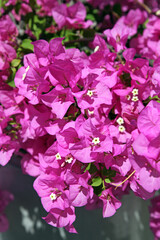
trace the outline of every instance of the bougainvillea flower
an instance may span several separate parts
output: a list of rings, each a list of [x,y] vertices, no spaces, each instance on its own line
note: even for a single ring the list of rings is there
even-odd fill
[[[117,209],[121,207],[121,202],[113,195],[112,190],[110,187],[109,189],[107,189],[103,191],[101,196],[100,197],[100,198],[103,202],[103,217],[109,217],[115,214]]]

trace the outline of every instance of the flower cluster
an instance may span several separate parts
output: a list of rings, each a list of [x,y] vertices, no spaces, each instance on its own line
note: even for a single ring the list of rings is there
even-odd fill
[[[156,59],[160,56],[159,53],[160,43],[159,36],[160,32],[159,25],[160,20],[159,17],[155,16],[151,16],[148,20],[147,18],[146,28],[143,32],[143,35],[139,34],[138,35],[136,38],[132,39],[131,44],[131,46],[135,48],[137,52],[138,53],[142,56],[151,59]]]
[[[1,89],[1,85],[6,82],[10,74],[10,62],[14,59],[16,58],[16,52],[14,48],[13,47],[15,46],[16,42],[16,36],[18,35],[18,31],[15,24],[12,22],[11,18],[7,15],[5,16],[3,16],[0,20],[0,76],[1,80],[0,87]]]
[[[48,215],[44,218],[46,222],[55,227],[64,227],[67,231],[77,233],[73,225],[76,218],[75,207],[88,206],[86,208],[103,207],[103,217],[109,217],[115,214],[116,210],[121,207],[121,197],[131,190],[138,196],[144,199],[150,199],[160,188],[160,71],[158,50],[159,42],[159,18],[153,14],[149,16],[147,11],[137,7],[137,1],[123,1],[122,6],[123,15],[117,19],[112,28],[104,30],[102,34],[97,33],[89,45],[89,54],[82,49],[64,47],[65,40],[61,35],[48,41],[41,39],[32,42],[33,52],[23,55],[23,66],[19,65],[14,79],[15,87],[8,86],[5,81],[1,81],[0,96],[0,165],[4,166],[9,162],[13,154],[21,156],[22,171],[36,178],[34,182],[34,188],[41,199],[42,204]],[[59,4],[58,1],[37,0],[39,16],[53,17],[57,31],[74,28],[77,35],[82,30],[85,35],[87,30],[92,31],[94,26],[94,19],[86,20],[86,6],[79,1],[73,5]],[[0,66],[2,71],[8,71],[11,61],[17,57],[13,45],[17,32],[15,26],[10,24],[9,33],[0,30],[2,54]],[[110,12],[114,10],[119,1],[110,1]],[[88,1],[91,7],[97,7],[98,1]],[[100,13],[103,8],[108,1],[100,1]],[[1,22],[5,21],[9,24],[9,16],[0,18]],[[17,1],[9,1],[8,3],[15,5]],[[157,11],[158,5],[150,6]],[[72,39],[69,43],[80,40]],[[25,0],[23,4],[29,4]],[[140,6],[144,6],[143,0]],[[19,12],[19,17],[23,13]]]

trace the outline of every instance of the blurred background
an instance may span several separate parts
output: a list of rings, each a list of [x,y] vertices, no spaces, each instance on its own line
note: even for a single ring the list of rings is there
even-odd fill
[[[46,224],[42,217],[47,215],[41,204],[40,199],[32,187],[34,179],[31,177],[23,174],[19,168],[11,166],[0,168],[0,188],[8,190],[14,194],[15,199],[7,206],[6,213],[9,220],[10,226],[8,231],[0,234],[0,240],[77,240],[86,240],[90,239],[95,240],[152,240],[153,236],[149,228],[149,214],[148,209],[149,201],[145,201],[131,194],[123,197],[122,206],[113,217],[103,219],[102,214],[102,209],[100,209],[89,211],[84,208],[77,208],[76,211],[77,218],[74,225],[79,234],[69,234],[63,229],[57,229]]]

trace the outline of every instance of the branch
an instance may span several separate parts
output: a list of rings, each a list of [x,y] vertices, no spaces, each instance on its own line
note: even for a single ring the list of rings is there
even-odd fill
[[[140,2],[139,0],[135,0],[135,2],[143,8],[144,8],[144,11],[145,9],[148,13],[149,14],[154,14],[150,8],[145,4]]]
[[[90,37],[92,38],[81,38],[77,39],[64,42],[64,44],[65,46],[75,43],[85,42],[89,42],[94,40],[94,37]]]
[[[155,12],[152,11],[151,8],[149,8],[146,4],[142,3],[138,0],[135,0],[135,2],[139,5],[145,10],[147,10],[145,11],[149,14],[152,14],[158,17],[160,17],[160,10],[159,10]]]
[[[87,43],[94,40],[95,37],[97,34],[98,35],[104,39],[106,42],[107,40],[107,39],[105,35],[101,33],[97,32],[96,34],[94,37],[87,37],[89,38],[83,37],[85,38],[81,37],[77,39],[64,42],[64,46],[66,46],[70,44],[76,43],[87,42]]]

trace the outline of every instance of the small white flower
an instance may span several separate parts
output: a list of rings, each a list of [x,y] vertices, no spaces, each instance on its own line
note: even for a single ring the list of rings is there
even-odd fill
[[[132,91],[133,96],[139,95],[138,94],[138,89],[134,88]]]
[[[116,120],[119,125],[125,124],[124,123],[124,121],[122,117],[120,117]]]
[[[68,157],[65,161],[65,162],[70,163],[74,160],[73,159],[71,156],[69,159]]]
[[[61,158],[61,156],[58,152],[55,156],[57,160],[60,160]]]
[[[92,90],[88,90],[87,94],[90,98],[91,97],[93,96],[93,91]]]
[[[120,132],[124,132],[125,131],[125,127],[121,125],[120,125],[118,129],[119,129]]]
[[[88,114],[90,115],[94,114],[94,111],[92,111],[88,110]]]
[[[67,155],[65,158],[65,162],[67,163],[71,163],[73,160],[72,156],[71,155],[72,154]]]
[[[96,145],[100,143],[100,141],[99,137],[95,137],[94,139],[93,137],[92,143]]]
[[[139,96],[133,96],[131,100],[135,102],[139,100],[138,97]]]
[[[57,197],[55,193],[51,193],[50,196],[50,198],[52,201],[57,199]]]

